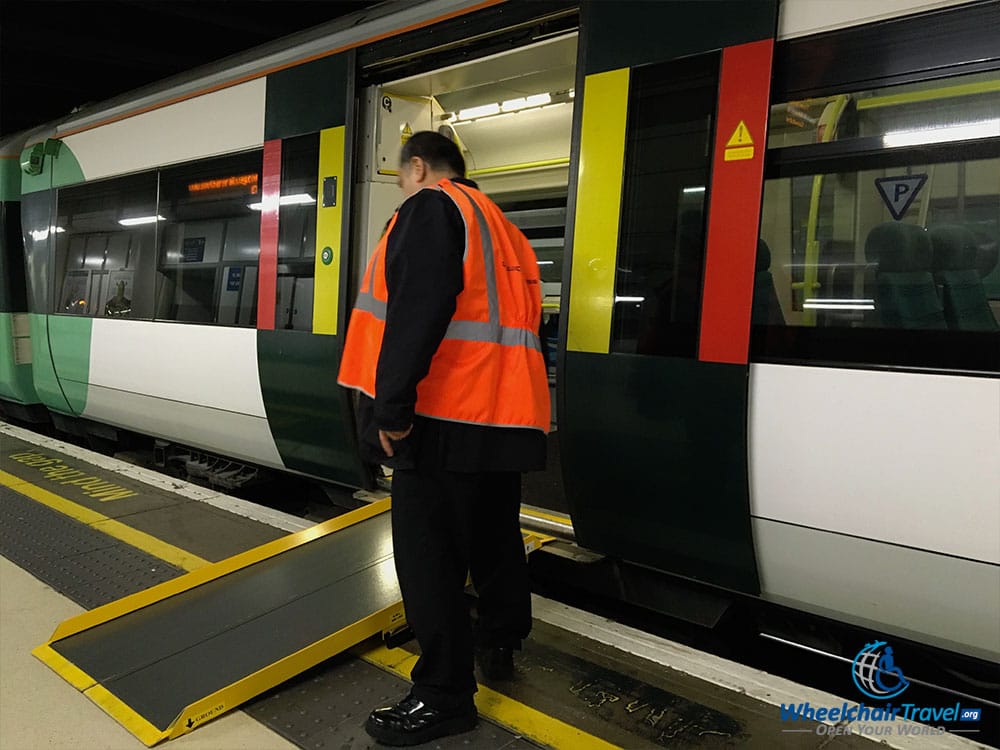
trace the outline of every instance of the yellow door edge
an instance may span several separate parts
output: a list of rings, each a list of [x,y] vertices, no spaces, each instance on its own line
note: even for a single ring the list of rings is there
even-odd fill
[[[344,179],[345,147],[346,126],[340,126],[321,131],[318,171],[314,273],[313,312],[312,331],[316,334],[336,335],[338,331],[340,298],[341,270],[343,257],[342,238],[344,196],[349,187]],[[336,200],[333,206],[324,206],[324,180],[331,177],[337,178]]]
[[[613,310],[625,153],[625,147],[630,71],[626,68],[587,76],[585,81],[571,269],[567,350],[608,354]]]

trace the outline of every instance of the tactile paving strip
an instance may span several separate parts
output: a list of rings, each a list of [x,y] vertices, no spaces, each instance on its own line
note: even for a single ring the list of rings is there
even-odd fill
[[[181,575],[185,571],[34,501],[7,487],[0,486],[0,554],[86,609],[91,609]]]
[[[409,682],[347,654],[341,654],[272,690],[245,707],[245,712],[300,747],[309,750],[357,750],[382,747],[365,733],[363,725],[372,708],[396,702],[408,693]],[[538,750],[538,746],[481,718],[475,730],[421,746],[431,749],[449,750],[474,748],[480,750]]]
[[[0,554],[83,607],[89,610],[183,574],[184,571],[38,503],[9,488],[0,485]],[[363,724],[371,709],[394,702],[405,696],[410,683],[345,653],[279,686],[244,706],[244,712],[301,748],[343,750],[381,747],[364,732]],[[468,748],[487,750],[535,750],[539,747],[483,719],[474,731],[425,745],[430,750]]]

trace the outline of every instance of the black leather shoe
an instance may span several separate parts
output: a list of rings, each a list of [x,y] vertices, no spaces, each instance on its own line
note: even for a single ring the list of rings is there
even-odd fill
[[[471,730],[476,726],[477,713],[474,707],[468,712],[458,714],[443,712],[429,707],[411,694],[395,705],[379,708],[371,712],[365,725],[366,732],[373,738],[383,744],[393,746],[408,746],[421,744],[444,736],[463,733]]]
[[[478,649],[476,656],[480,669],[484,677],[489,680],[507,680],[512,679],[514,674],[513,657],[513,648],[504,646],[505,647],[492,647]]]

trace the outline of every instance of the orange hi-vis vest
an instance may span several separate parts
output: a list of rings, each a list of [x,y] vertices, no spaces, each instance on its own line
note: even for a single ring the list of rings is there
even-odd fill
[[[458,207],[465,223],[466,235],[463,268],[464,288],[456,299],[456,309],[442,341],[432,359],[428,374],[417,384],[416,414],[437,419],[479,425],[538,429],[548,433],[550,425],[550,401],[547,371],[538,334],[541,315],[541,284],[536,257],[527,239],[482,192],[444,179],[433,188],[443,191]],[[349,323],[338,379],[341,385],[361,391],[372,398],[376,397],[376,370],[384,334],[388,295],[385,271],[386,242],[397,220],[394,215],[369,261]]]

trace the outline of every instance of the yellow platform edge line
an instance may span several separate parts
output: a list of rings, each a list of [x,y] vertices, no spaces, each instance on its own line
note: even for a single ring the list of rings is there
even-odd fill
[[[187,571],[195,570],[208,564],[207,560],[113,519],[11,474],[0,470],[0,483],[62,514],[73,518],[93,528]]]
[[[475,700],[478,711],[484,716],[533,741],[551,747],[578,750],[611,750],[619,747],[480,684]],[[418,656],[402,648],[390,649],[381,644],[371,649],[356,648],[351,652],[367,662],[408,680]]]

